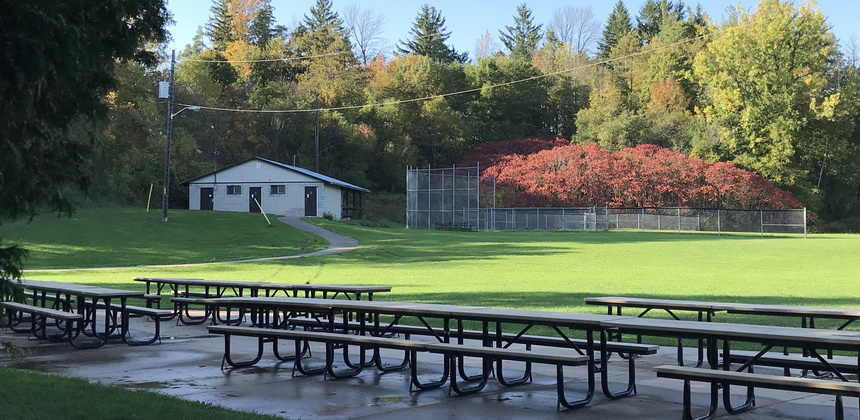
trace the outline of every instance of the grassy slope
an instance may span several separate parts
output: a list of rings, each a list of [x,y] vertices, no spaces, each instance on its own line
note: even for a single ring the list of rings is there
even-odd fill
[[[272,216],[273,223],[270,228],[261,214],[218,212],[170,211],[169,223],[162,223],[160,210],[147,213],[142,209],[118,207],[78,210],[72,218],[45,215],[38,217],[31,223],[24,221],[3,224],[0,228],[3,244],[18,244],[30,250],[29,268],[98,267],[218,261],[299,254],[322,249],[327,244],[324,240],[279,222]]]

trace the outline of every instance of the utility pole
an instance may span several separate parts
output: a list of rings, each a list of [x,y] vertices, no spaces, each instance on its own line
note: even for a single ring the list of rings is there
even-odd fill
[[[169,181],[170,169],[170,158],[172,134],[173,107],[174,85],[175,50],[171,52],[171,60],[167,104],[166,139],[165,156],[163,176],[163,191],[162,214],[162,222],[167,224],[168,220]]]
[[[320,169],[319,154],[319,99],[318,95],[315,99],[315,123],[314,127],[315,147],[315,172],[319,173]]]

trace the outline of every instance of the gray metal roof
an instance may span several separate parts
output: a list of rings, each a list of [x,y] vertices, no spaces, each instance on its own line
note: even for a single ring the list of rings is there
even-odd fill
[[[370,190],[325,175],[303,168],[286,164],[272,160],[255,156],[241,162],[210,172],[182,182],[181,185],[187,185],[198,179],[202,178],[215,173],[221,171],[255,160],[261,161],[314,178],[329,184],[345,188],[369,193]]]

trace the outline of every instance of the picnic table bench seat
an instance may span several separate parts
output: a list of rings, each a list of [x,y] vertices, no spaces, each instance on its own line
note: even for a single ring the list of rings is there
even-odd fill
[[[712,388],[709,414],[698,419],[710,419],[715,415],[718,403],[716,388],[728,385],[733,385],[832,395],[836,396],[835,407],[835,413],[836,419],[844,419],[843,396],[860,398],[860,383],[832,380],[825,380],[806,377],[793,377],[763,374],[744,371],[732,371],[672,365],[661,365],[653,368],[658,377],[684,380],[683,393],[684,419],[692,419],[691,389],[690,385],[691,381],[710,383]],[[729,407],[724,394],[724,404],[727,410],[733,414],[753,407],[755,400],[750,400],[745,404],[739,407]]]
[[[335,378],[349,377],[360,373],[365,364],[363,360],[346,373],[333,371],[334,354],[333,345],[354,345],[376,348],[387,348],[407,351],[411,357],[405,358],[403,362],[409,361],[412,379],[410,385],[410,392],[413,386],[419,389],[435,388],[449,382],[449,390],[459,394],[478,392],[486,385],[490,372],[488,368],[494,360],[510,360],[531,363],[550,364],[556,366],[557,380],[558,407],[574,408],[587,404],[593,396],[594,388],[590,386],[585,398],[571,402],[566,399],[564,385],[564,366],[588,366],[589,375],[593,374],[590,357],[586,355],[562,354],[520,349],[473,346],[455,343],[425,342],[385,337],[307,330],[277,329],[225,325],[209,327],[210,333],[225,334],[225,361],[229,350],[229,335],[246,335],[260,338],[256,360],[260,357],[263,338],[283,338],[295,340],[296,352],[298,356],[294,360],[294,369],[303,374],[322,373]],[[417,352],[441,354],[446,358],[444,371],[440,380],[423,383],[419,381],[417,367]],[[484,359],[479,382],[466,387],[458,383],[458,360],[463,357],[480,357]],[[304,349],[302,342],[322,342],[327,344],[325,367],[312,369],[303,366],[301,355]],[[523,382],[511,382],[517,384]]]
[[[613,352],[627,358],[628,364],[627,372],[628,376],[627,386],[624,390],[616,392],[611,390],[608,383],[605,379],[601,382],[604,394],[611,399],[619,398],[636,393],[635,380],[636,376],[635,359],[640,356],[655,354],[660,349],[658,345],[612,341],[602,342],[604,349],[600,352],[595,351],[595,372],[601,372],[604,376],[608,375],[608,365],[602,359],[601,353],[608,359]],[[573,345],[581,349],[587,349],[588,341],[584,339],[569,338],[535,335],[519,335],[508,333],[502,333],[501,338],[507,347],[513,342],[524,345],[528,351],[534,346],[569,348]],[[430,329],[423,326],[416,326],[395,324],[382,327],[377,333],[383,335],[402,334],[408,339],[410,335],[416,335],[442,337],[445,333],[443,329],[439,328]],[[287,321],[292,325],[301,327],[323,329],[325,325],[315,318],[291,318]],[[502,360],[497,360],[497,376],[500,383],[511,384],[526,382],[530,372],[531,367],[528,363],[522,378],[508,381],[503,374]],[[452,331],[448,332],[452,338],[480,340],[484,339],[484,334],[480,331],[470,330]],[[333,324],[334,329],[342,331],[345,325],[348,332],[358,332],[362,325],[357,322],[344,323],[336,320]],[[465,373],[461,371],[461,376],[468,377]],[[495,334],[490,336],[495,339]]]
[[[515,338],[517,343],[523,344],[528,346],[535,345],[551,347],[567,347],[571,344],[582,347],[587,346],[587,340],[572,338],[566,339],[559,337],[535,335],[519,335],[508,333],[502,333],[502,341],[509,342]],[[607,347],[610,352],[617,353],[640,355],[648,355],[655,354],[659,349],[658,345],[612,341],[607,343]],[[391,334],[403,334],[408,339],[410,335],[441,335],[445,332],[440,328],[430,330],[424,326],[401,325],[391,325],[383,328],[381,332]],[[288,323],[292,325],[309,328],[321,326],[320,322],[312,318],[289,318]],[[463,330],[461,335],[453,329],[450,333],[452,337],[460,336],[465,339],[472,339],[479,340],[483,338],[483,332],[474,330]],[[357,332],[360,328],[360,322],[350,322],[346,324],[351,332]],[[334,328],[342,330],[343,322],[335,321]],[[365,326],[367,330],[372,330]]]
[[[150,318],[154,323],[154,331],[151,337],[143,339],[132,339],[127,336],[124,341],[130,346],[148,345],[157,341],[161,343],[161,321],[171,319],[176,313],[171,309],[163,309],[146,306],[125,305],[125,312],[122,312],[123,308],[121,304],[112,303],[108,306],[102,303],[95,305],[101,309],[110,309],[114,320],[118,320],[121,325],[129,326],[129,321],[132,315]],[[126,334],[129,335],[128,328],[126,328]]]
[[[83,315],[77,313],[27,304],[22,302],[0,301],[0,306],[6,309],[10,330],[22,332],[24,330],[15,330],[10,327],[19,323],[21,313],[26,313],[31,315],[29,332],[39,339],[47,339],[53,341],[57,341],[63,338],[67,338],[70,344],[75,345],[73,341],[73,327],[76,323],[83,321]],[[53,319],[58,321],[62,321],[62,333],[57,335],[48,335],[46,331],[47,319]]]
[[[754,364],[757,365],[790,369],[797,369],[810,370],[822,372],[822,363],[814,357],[794,353],[792,354],[785,354],[777,352],[769,352],[755,359]],[[826,359],[829,364],[835,369],[843,373],[860,374],[856,358],[844,356],[835,356],[831,359]],[[720,354],[723,358],[731,363],[737,363],[744,364],[759,354],[755,351],[732,350],[728,355]]]

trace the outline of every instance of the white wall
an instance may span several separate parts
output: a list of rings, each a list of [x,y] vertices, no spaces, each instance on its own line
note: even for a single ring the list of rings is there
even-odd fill
[[[305,187],[317,187],[317,216],[321,216],[327,211],[332,213],[337,220],[341,218],[341,188],[326,184],[312,177],[260,161],[251,161],[219,172],[216,177],[215,174],[200,178],[189,184],[189,209],[200,210],[200,190],[204,187],[214,187],[214,211],[228,211],[249,212],[250,187],[261,187],[261,204],[264,211],[270,214],[303,217],[305,209]],[[241,195],[227,195],[227,185],[241,186]],[[285,194],[271,195],[271,185],[285,185]]]

